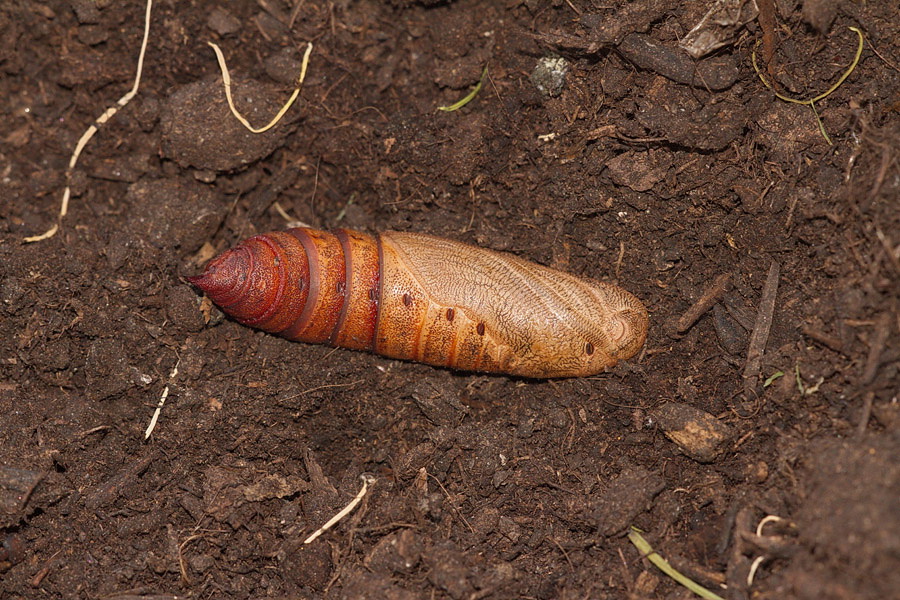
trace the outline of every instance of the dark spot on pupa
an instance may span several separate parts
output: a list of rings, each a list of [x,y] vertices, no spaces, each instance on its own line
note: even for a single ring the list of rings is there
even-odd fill
[[[595,350],[593,344],[589,342],[587,342],[585,346],[585,351],[587,355],[591,355],[593,354]]]
[[[413,301],[412,302],[412,298],[409,293],[404,293],[402,299],[404,305],[408,307],[412,305]]]
[[[476,330],[478,334],[478,335],[483,336],[485,333],[485,326],[483,322],[482,323],[478,323]]]
[[[453,321],[455,316],[455,312],[453,308],[448,308],[446,312],[446,318],[447,320],[452,322]]]

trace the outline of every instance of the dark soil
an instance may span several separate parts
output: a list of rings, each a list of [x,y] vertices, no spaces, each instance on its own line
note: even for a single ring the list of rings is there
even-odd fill
[[[681,571],[727,598],[887,598],[900,589],[900,14],[895,1],[778,1],[772,63],[761,68],[784,95],[809,99],[830,88],[853,60],[858,26],[867,40],[855,72],[816,107],[833,146],[824,140],[811,107],[777,100],[756,75],[750,58],[763,31],[753,18],[711,57],[694,62],[677,45],[712,3],[610,0],[304,2],[292,19],[293,1],[155,4],[141,90],[89,143],[71,176],[72,202],[54,238],[23,244],[55,223],[71,151],[87,126],[132,87],[145,10],[140,1],[19,2],[0,7],[0,276],[0,598],[688,598],[688,593],[646,560],[626,536],[632,526]],[[288,227],[280,211],[313,227],[419,231],[502,250],[581,275],[618,282],[646,302],[653,322],[644,353],[599,378],[544,381],[462,373],[350,351],[288,342],[221,318],[185,280],[213,255],[251,234]],[[218,41],[229,60],[238,104],[258,126],[290,95],[307,40],[315,43],[300,100],[273,131],[256,138],[239,127],[225,110],[219,70],[207,41]],[[309,545],[303,539],[354,498],[364,472],[376,482],[354,513]],[[461,99],[477,83],[486,63],[489,74],[476,98],[457,112],[436,111]],[[165,389],[169,395],[149,441],[143,435]],[[708,291],[695,324],[679,320]]]

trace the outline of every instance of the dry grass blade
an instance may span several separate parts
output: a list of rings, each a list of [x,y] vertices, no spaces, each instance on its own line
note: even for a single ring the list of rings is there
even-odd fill
[[[710,600],[724,600],[722,597],[707,589],[701,586],[672,567],[667,560],[654,551],[648,542],[643,537],[636,528],[632,527],[628,534],[628,539],[642,554],[647,559],[664,573],[683,586],[698,596]]]
[[[751,55],[751,59],[753,67],[759,78],[766,87],[773,91],[776,97],[784,101],[799,104],[804,104],[810,106],[816,118],[821,133],[830,146],[833,143],[825,130],[823,124],[815,107],[815,103],[825,98],[838,89],[854,70],[859,62],[864,45],[864,38],[861,30],[855,27],[848,28],[858,35],[858,45],[855,56],[847,70],[843,73],[836,83],[831,86],[827,91],[813,98],[804,100],[793,98],[783,95],[776,91],[772,85],[768,82],[762,74],[757,63],[756,53],[755,48]]]

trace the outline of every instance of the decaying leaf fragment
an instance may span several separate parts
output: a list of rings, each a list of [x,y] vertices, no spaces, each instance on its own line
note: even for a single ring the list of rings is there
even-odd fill
[[[698,23],[678,44],[694,58],[698,59],[734,41],[743,26],[757,17],[759,11],[755,0],[716,0],[712,7]]]

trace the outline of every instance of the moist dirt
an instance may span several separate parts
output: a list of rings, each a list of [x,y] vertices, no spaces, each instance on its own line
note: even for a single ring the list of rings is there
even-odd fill
[[[883,599],[900,589],[900,16],[895,1],[759,1],[772,27],[739,2],[732,24],[717,25],[723,46],[696,60],[679,47],[712,3],[566,0],[156,2],[139,94],[92,138],[69,177],[66,165],[83,130],[132,87],[146,9],[141,2],[19,1],[0,6],[0,592],[2,598],[166,599],[185,598],[687,598],[690,594],[651,563],[628,539],[633,527],[680,572],[725,598]],[[256,233],[286,228],[297,221],[319,228],[420,231],[507,252],[580,275],[615,282],[641,298],[651,312],[650,338],[639,356],[596,378],[547,381],[464,373],[339,349],[288,342],[227,320],[187,283],[213,255]],[[294,89],[307,42],[314,45],[299,100],[270,132],[251,135],[229,115],[211,40],[228,58],[236,105],[257,127],[267,122]],[[352,514],[308,545],[303,540],[355,497],[365,473],[375,482]],[[857,65],[836,90],[812,106],[778,100],[753,67],[785,97],[813,98],[828,90],[854,61],[858,38],[854,26],[866,39]],[[67,181],[73,198],[55,237],[23,243],[54,225]],[[467,96],[488,66],[476,97],[457,111],[438,111]],[[165,401],[149,440],[144,434],[163,395]]]

